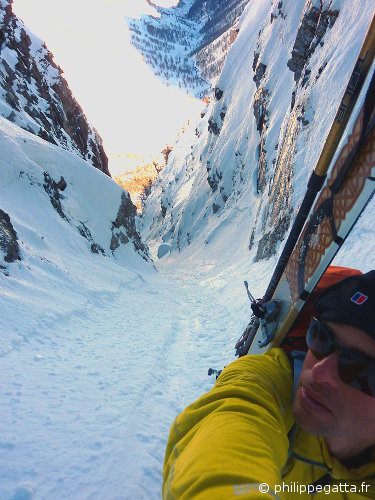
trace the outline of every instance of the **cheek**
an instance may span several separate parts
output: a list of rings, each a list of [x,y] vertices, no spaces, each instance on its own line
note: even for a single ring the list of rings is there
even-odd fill
[[[346,416],[348,432],[355,434],[357,434],[359,439],[365,439],[370,447],[371,446],[375,445],[375,399],[369,396],[367,397],[360,393],[352,397],[342,409],[342,414]]]
[[[344,383],[340,391],[332,397],[336,406],[341,419],[346,421],[350,424],[351,432],[357,432],[359,436],[364,436],[368,438],[372,445],[375,441],[375,398],[367,395],[360,391]]]
[[[367,395],[355,389],[351,389],[353,396],[350,398],[353,403],[353,407],[357,412],[365,417],[368,421],[372,422],[372,426],[375,431],[375,398]]]

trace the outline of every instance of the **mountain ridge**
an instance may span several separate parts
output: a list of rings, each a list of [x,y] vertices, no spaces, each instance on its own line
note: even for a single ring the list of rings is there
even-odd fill
[[[237,35],[236,25],[249,0],[211,1],[189,0],[184,2],[180,1],[175,7],[165,8],[154,6],[161,17],[142,16],[140,20],[132,19],[128,20],[132,43],[141,53],[146,61],[153,69],[156,75],[169,85],[174,85],[199,98],[207,96],[219,77],[226,56]],[[168,51],[168,58],[164,55]]]
[[[110,177],[108,160],[104,150],[102,140],[97,132],[89,123],[81,107],[72,94],[66,81],[63,77],[63,70],[53,62],[53,56],[44,43],[32,33],[12,11],[12,0],[0,0],[0,115],[32,133],[52,143],[74,152]]]

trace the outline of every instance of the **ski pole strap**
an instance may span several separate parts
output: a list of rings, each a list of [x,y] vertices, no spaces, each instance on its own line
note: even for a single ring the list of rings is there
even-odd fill
[[[244,285],[246,289],[248,297],[251,303],[257,302],[256,301],[256,300],[252,295],[249,290],[248,285],[248,283],[245,279],[244,284]]]

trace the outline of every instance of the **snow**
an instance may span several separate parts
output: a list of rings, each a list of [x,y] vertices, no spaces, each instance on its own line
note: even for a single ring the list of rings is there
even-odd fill
[[[16,52],[8,47],[6,47],[1,50],[1,54],[0,54],[2,59],[7,62],[7,63],[11,68],[13,70],[15,69],[16,65],[18,62],[18,56]]]
[[[242,281],[247,278],[253,295],[262,296],[276,259],[254,265],[236,246],[238,239],[237,227],[228,221],[217,236],[212,235],[208,245],[166,255],[158,262],[159,272],[134,254],[122,262],[90,253],[83,238],[77,237],[68,224],[50,213],[54,210],[19,177],[20,167],[31,176],[37,162],[71,180],[88,215],[93,200],[100,201],[96,186],[117,191],[116,185],[109,179],[73,155],[47,143],[3,120],[1,120],[1,150],[9,153],[0,162],[2,208],[9,211],[21,243],[23,260],[8,266],[9,277],[1,274],[0,305],[0,329],[3,334],[0,350],[0,436],[0,498],[160,499],[163,456],[169,429],[176,415],[188,404],[211,387],[212,381],[207,375],[208,366],[221,368],[234,358],[234,344],[246,325],[250,310]],[[359,245],[370,254],[372,248],[360,239],[361,232],[372,233],[368,218],[360,222],[340,263],[350,263],[367,271],[369,263],[362,263],[357,251]],[[90,218],[102,217],[103,205],[99,205]],[[375,209],[373,201],[368,211]]]
[[[263,2],[252,2],[241,20],[242,28],[221,78],[228,107],[221,138],[207,143],[206,130],[213,105],[202,120],[183,134],[161,179],[157,181],[148,216],[157,218],[162,200],[179,206],[176,214],[166,213],[178,229],[190,231],[191,243],[182,245],[179,251],[167,241],[171,236],[150,225],[148,235],[157,270],[128,244],[110,253],[111,224],[115,219],[123,191],[112,180],[75,155],[45,142],[0,117],[0,208],[9,214],[18,236],[22,260],[6,265],[5,273],[0,270],[0,330],[2,337],[0,348],[0,499],[160,499],[164,451],[170,427],[177,413],[210,387],[214,381],[207,376],[209,366],[220,369],[234,359],[234,345],[248,322],[250,310],[242,280],[247,279],[252,295],[262,297],[277,261],[277,256],[254,264],[254,254],[248,251],[250,221],[256,220],[259,203],[255,195],[254,171],[245,171],[243,185],[238,178],[227,208],[209,217],[213,199],[207,195],[207,172],[196,167],[196,158],[210,156],[228,166],[229,174],[225,190],[232,186],[232,167],[241,170],[241,161],[251,165],[256,152],[247,143],[256,142],[256,132],[249,122],[252,112],[250,101],[256,84],[241,79],[242,71],[251,73],[253,50],[246,41],[246,30],[255,29],[256,17],[269,18]],[[375,199],[373,198],[334,262],[368,271],[373,265]],[[325,127],[325,122],[314,136],[303,136],[309,156],[298,156],[295,184],[296,205],[305,187],[312,160],[318,157]],[[329,99],[327,79],[321,79],[311,97],[309,114],[317,125],[324,119],[331,120],[340,97]],[[60,201],[68,221],[57,214],[43,188],[45,170],[57,182],[62,175],[68,184]],[[345,57],[354,58],[353,51],[358,50],[366,21],[360,16],[354,35],[347,31],[349,47],[343,47]],[[93,240],[102,246],[107,256],[90,253],[90,243],[76,230],[81,222],[90,229]],[[335,66],[342,80],[351,70],[337,51]],[[280,115],[289,105],[281,94],[272,112]],[[326,41],[327,55],[337,44],[337,38]],[[270,65],[279,63],[272,51],[268,45]],[[156,255],[161,244],[168,250],[160,260]],[[278,118],[276,129],[278,134],[283,120]],[[300,11],[292,22],[298,26]],[[319,87],[324,98],[318,103]],[[231,151],[238,153],[232,163]],[[185,212],[187,222],[179,216]]]
[[[41,128],[50,136],[51,140],[68,150],[74,151],[87,159],[93,159],[93,148],[101,147],[101,143],[92,127],[88,126],[88,137],[86,153],[82,153],[80,146],[61,127],[58,131],[58,125],[54,118],[57,113],[64,113],[63,106],[61,99],[54,90],[54,86],[61,83],[63,89],[65,83],[61,81],[60,71],[53,61],[53,57],[46,47],[43,41],[32,33],[18,17],[10,17],[10,28],[4,31],[5,38],[0,51],[0,78],[2,82],[0,90],[0,114],[17,125],[38,135],[42,134]],[[8,45],[20,42],[25,36],[24,45],[19,51],[11,49]],[[2,12],[5,11],[5,6],[11,8],[8,1],[3,3]],[[9,68],[15,73],[7,74]],[[35,78],[43,78],[38,83]],[[28,60],[28,52],[30,52],[30,60]],[[37,70],[32,72],[32,67]]]

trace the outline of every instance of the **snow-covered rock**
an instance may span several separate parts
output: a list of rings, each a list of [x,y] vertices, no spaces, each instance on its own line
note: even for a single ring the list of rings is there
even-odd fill
[[[66,259],[81,257],[92,258],[92,254],[98,254],[98,258],[113,258],[122,265],[130,265],[141,258],[149,262],[148,248],[143,243],[135,226],[135,217],[136,209],[127,193],[109,177],[76,155],[33,135],[0,116],[0,266],[6,273],[10,273],[15,261],[21,260],[19,264],[27,274],[27,268],[35,266],[35,260],[44,260],[60,268],[61,255],[64,254]]]
[[[159,77],[168,84],[175,85],[198,97],[202,97],[209,93],[211,86],[215,84],[221,72],[226,56],[238,33],[238,20],[249,0],[188,0],[179,2],[174,8],[155,7],[160,17],[144,16],[140,19],[128,20],[132,36],[132,43],[142,54],[145,60]]]
[[[0,263],[1,261],[0,267],[4,269],[4,264],[13,262],[16,260],[20,260],[19,251],[19,247],[17,239],[17,235],[11,222],[9,215],[0,209]]]
[[[171,250],[171,246],[167,244],[161,244],[158,249],[158,258],[160,259],[164,257],[165,255],[169,254]]]

